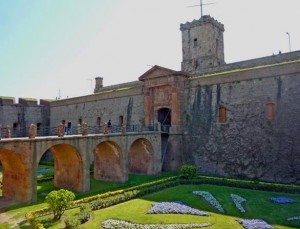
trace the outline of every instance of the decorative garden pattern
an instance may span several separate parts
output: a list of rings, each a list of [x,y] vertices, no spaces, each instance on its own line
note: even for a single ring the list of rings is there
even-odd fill
[[[274,197],[270,198],[270,200],[276,203],[283,204],[291,203],[295,203],[296,201],[290,198],[284,197]]]
[[[166,202],[154,203],[152,207],[148,212],[150,214],[171,214],[169,213],[178,214],[186,214],[204,216],[208,216],[208,213],[199,210],[194,208],[192,208],[186,205],[180,201],[175,201],[177,202]]]
[[[290,221],[300,221],[300,216],[294,216],[296,217],[291,217],[286,220]]]
[[[246,229],[274,229],[274,227],[273,227],[263,220],[261,219],[241,219],[237,221]]]
[[[248,200],[246,200],[246,199],[238,195],[234,194],[230,194],[230,196],[234,203],[237,209],[238,208],[242,213],[246,212],[243,206],[241,205]]]
[[[209,204],[220,212],[223,213],[225,212],[223,208],[216,198],[210,193],[206,191],[193,191],[193,194],[203,197]]]
[[[102,222],[101,224],[102,228],[107,229],[119,229],[123,228],[132,229],[179,229],[198,228],[209,227],[213,225],[211,223],[191,224],[141,224],[133,223],[126,221],[114,219],[109,219],[107,220]]]

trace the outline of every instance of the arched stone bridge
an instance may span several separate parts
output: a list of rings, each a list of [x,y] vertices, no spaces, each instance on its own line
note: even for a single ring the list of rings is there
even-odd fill
[[[4,139],[0,140],[0,159],[3,169],[3,198],[20,202],[31,203],[37,201],[37,171],[38,165],[44,153],[50,150],[53,155],[55,164],[54,169],[54,186],[58,188],[62,188],[78,192],[85,192],[90,190],[90,165],[94,160],[94,176],[96,180],[104,180],[122,182],[128,181],[128,173],[151,175],[158,175],[161,171],[161,136],[160,132],[137,132],[135,133],[98,135],[78,136],[52,137],[41,137],[33,139],[24,138],[20,139]]]

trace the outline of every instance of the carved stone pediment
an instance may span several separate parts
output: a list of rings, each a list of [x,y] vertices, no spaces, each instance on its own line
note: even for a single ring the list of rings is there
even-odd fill
[[[139,78],[140,81],[152,80],[154,79],[161,78],[159,79],[167,78],[171,76],[176,77],[183,77],[187,78],[191,76],[190,74],[185,72],[172,70],[172,69],[165,68],[157,65],[154,66],[142,75]]]

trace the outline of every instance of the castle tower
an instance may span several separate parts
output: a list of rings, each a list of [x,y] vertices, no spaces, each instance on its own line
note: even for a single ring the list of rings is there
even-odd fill
[[[182,52],[183,58],[181,68],[182,71],[189,72],[193,74],[201,73],[205,69],[219,66],[225,64],[224,57],[224,43],[223,39],[224,25],[220,23],[213,18],[208,15],[204,15],[198,20],[193,20],[195,21],[185,23],[180,25],[180,29],[182,33]]]

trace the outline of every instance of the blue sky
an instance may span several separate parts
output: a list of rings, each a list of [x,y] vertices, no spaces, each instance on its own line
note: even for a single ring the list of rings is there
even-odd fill
[[[94,78],[100,76],[104,78],[104,85],[111,85],[136,80],[154,64],[174,69],[179,71],[182,57],[181,50],[181,34],[179,28],[180,24],[200,17],[200,7],[187,7],[198,4],[200,0],[69,0],[0,0],[0,96],[27,97],[49,99],[72,97],[90,94],[94,86]],[[227,63],[275,54],[289,51],[287,31],[290,35],[292,51],[300,50],[300,31],[299,27],[300,15],[300,0],[203,0],[204,3],[215,2],[203,8],[204,14],[209,14],[225,25],[225,59]]]

